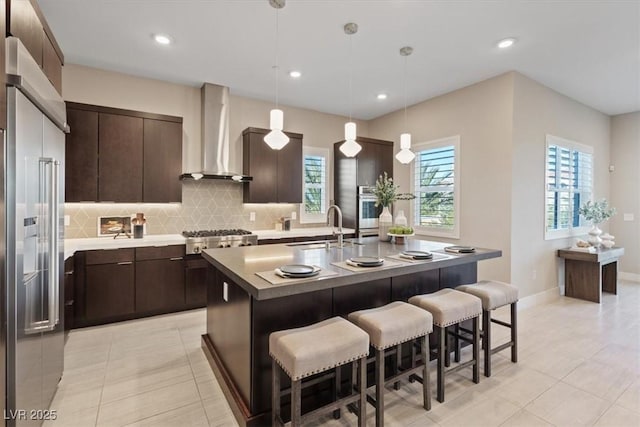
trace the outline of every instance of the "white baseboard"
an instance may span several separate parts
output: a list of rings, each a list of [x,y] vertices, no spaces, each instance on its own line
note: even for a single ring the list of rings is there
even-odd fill
[[[560,296],[560,287],[553,287],[555,288],[548,289],[539,293],[535,294],[519,299],[518,304],[518,310],[528,308],[547,303],[556,299]]]
[[[631,273],[623,272],[619,272],[618,275],[619,279],[637,282],[640,282],[640,274]]]

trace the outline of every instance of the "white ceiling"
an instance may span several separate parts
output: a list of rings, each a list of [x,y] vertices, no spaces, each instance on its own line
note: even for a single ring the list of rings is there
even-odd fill
[[[640,0],[565,1],[475,0],[460,1],[346,0],[288,0],[285,8],[280,10],[280,103],[343,115],[349,115],[349,37],[343,33],[343,24],[355,21],[361,29],[353,38],[353,117],[369,119],[403,108],[403,59],[399,54],[399,47],[410,45],[415,50],[408,60],[408,101],[410,105],[511,70],[516,70],[559,92],[610,115],[640,110]],[[267,100],[275,99],[274,72],[275,10],[264,0],[39,0],[42,9],[65,55],[66,62],[90,66],[196,86],[209,82],[229,86],[234,94]],[[175,40],[169,47],[157,45],[152,39],[153,33],[167,33]],[[518,43],[506,50],[496,49],[495,42],[509,36],[517,37]],[[302,71],[303,77],[294,81],[287,75],[292,68]],[[380,91],[390,95],[386,102],[375,99]]]

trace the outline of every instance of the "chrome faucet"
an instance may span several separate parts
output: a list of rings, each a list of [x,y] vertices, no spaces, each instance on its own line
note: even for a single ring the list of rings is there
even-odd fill
[[[342,218],[342,213],[340,208],[336,205],[331,205],[327,210],[327,226],[331,225],[330,224],[330,214],[332,209],[335,209],[338,219],[338,230],[337,234],[334,229],[333,233],[334,235],[338,234],[338,247],[341,248],[343,247],[343,241]]]

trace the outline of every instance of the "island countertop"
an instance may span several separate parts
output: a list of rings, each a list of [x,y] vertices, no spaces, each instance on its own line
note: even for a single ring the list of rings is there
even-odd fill
[[[323,243],[313,244],[305,243],[283,244],[204,250],[203,255],[212,265],[225,274],[254,298],[258,300],[265,300],[355,284],[370,280],[380,279],[470,263],[502,256],[501,250],[477,248],[475,253],[465,254],[454,254],[445,252],[444,248],[452,244],[410,238],[406,244],[382,242],[375,236],[346,243],[344,248],[331,247],[327,249]],[[260,277],[256,273],[270,271],[287,264],[302,264],[313,265],[337,273],[331,276],[311,278],[303,280],[294,280],[290,283],[275,285]],[[383,268],[376,268],[355,272],[331,264],[343,261],[355,256],[375,256],[398,263],[396,265]],[[401,261],[391,257],[405,250],[431,251],[434,255],[433,260],[416,262]]]

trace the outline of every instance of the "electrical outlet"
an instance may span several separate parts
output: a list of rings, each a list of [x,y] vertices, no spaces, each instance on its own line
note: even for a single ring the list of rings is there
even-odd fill
[[[296,211],[292,211],[291,214],[291,218],[292,220],[296,220],[297,218],[297,213]]]
[[[70,226],[70,215],[64,215],[64,226]]]
[[[250,212],[249,220],[252,222],[255,222],[256,218],[256,213],[254,212]]]
[[[634,214],[632,213],[624,213],[623,218],[624,221],[634,221]]]

